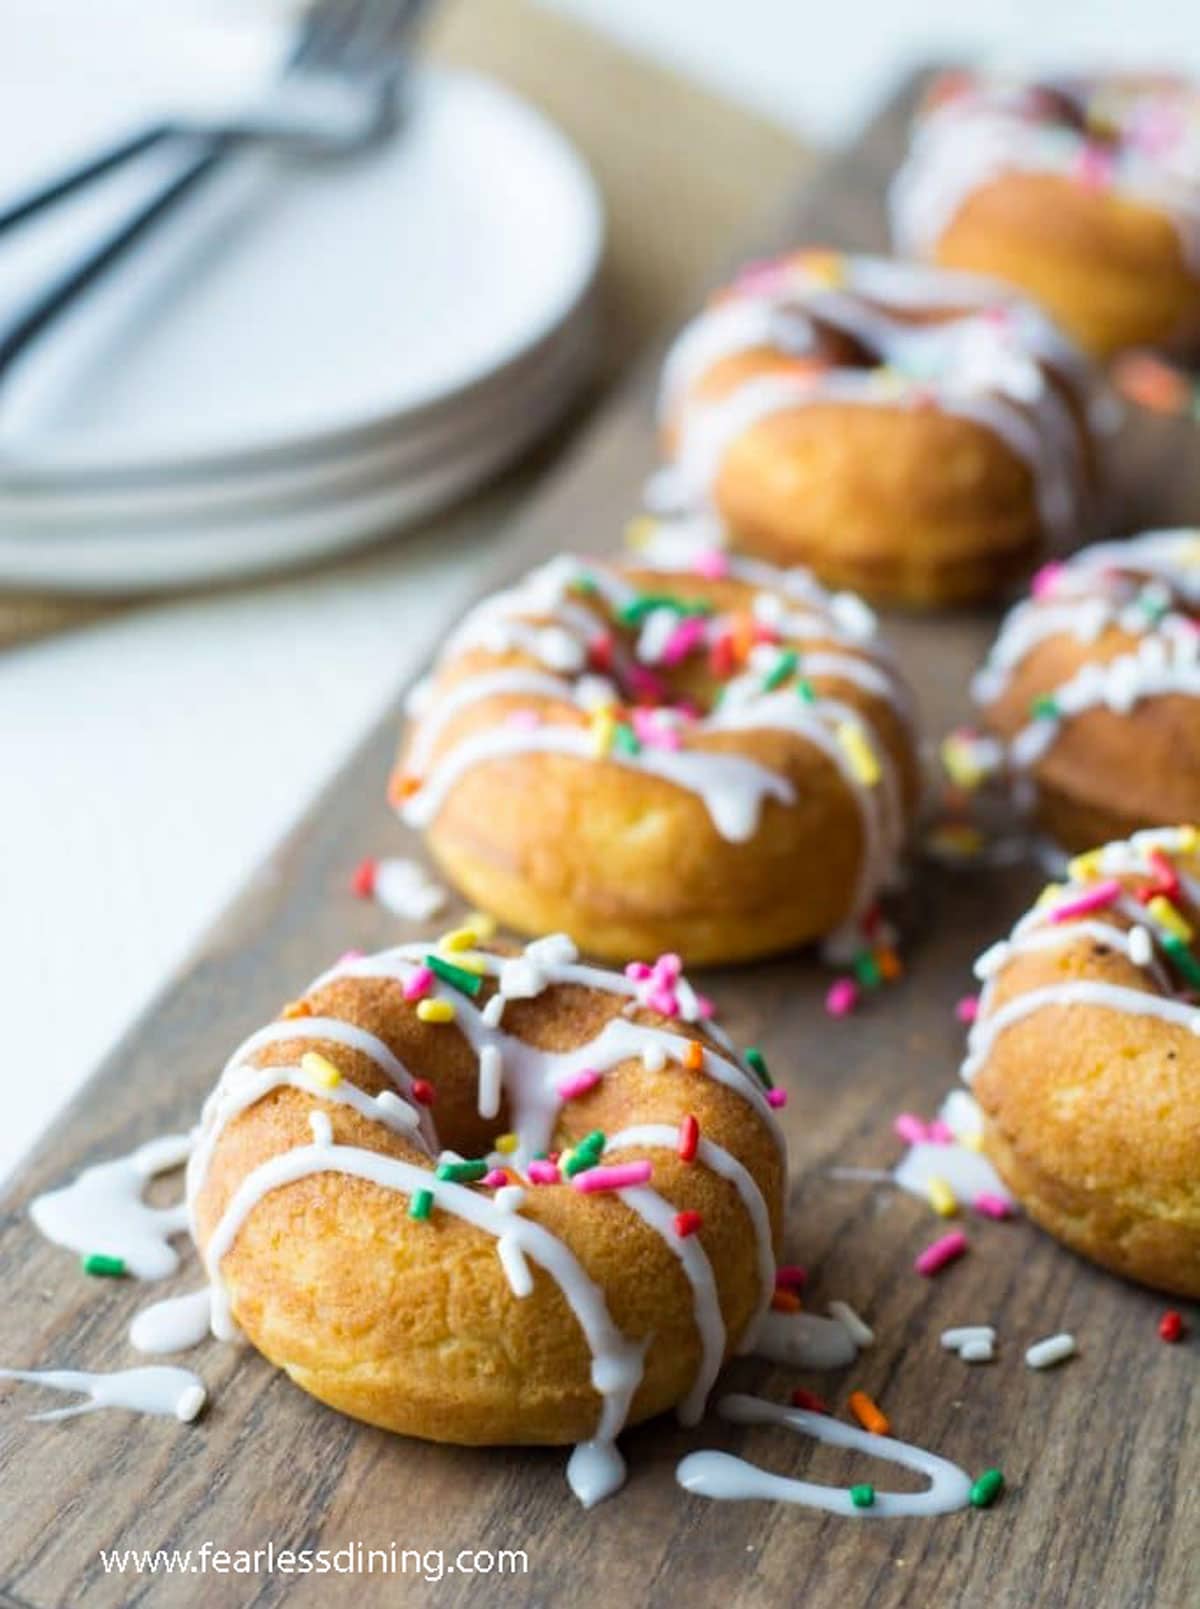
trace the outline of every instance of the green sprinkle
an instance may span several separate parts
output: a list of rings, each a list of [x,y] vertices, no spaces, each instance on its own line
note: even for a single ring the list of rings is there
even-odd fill
[[[1162,946],[1177,969],[1189,983],[1195,987],[1200,987],[1200,964],[1185,941],[1174,933],[1163,933],[1160,939]]]
[[[466,1160],[439,1164],[434,1175],[437,1179],[458,1183],[471,1183],[482,1179],[488,1170],[487,1162],[480,1160]]]
[[[434,954],[427,954],[424,959],[426,964],[436,975],[456,989],[469,996],[473,997],[479,994],[483,983],[482,977],[450,962]]]
[[[409,1217],[415,1220],[425,1221],[429,1218],[433,1203],[433,1193],[427,1189],[419,1189],[412,1197],[409,1210]]]
[[[630,724],[621,722],[617,724],[614,734],[614,745],[618,751],[631,756],[637,756],[641,751],[641,744]]]
[[[101,1277],[123,1277],[127,1271],[125,1260],[119,1257],[96,1253],[85,1255],[81,1260],[83,1270],[85,1274]]]
[[[853,1486],[848,1490],[852,1503],[856,1508],[865,1509],[874,1506],[875,1500],[875,1488],[870,1484],[864,1483]]]
[[[578,1172],[596,1165],[604,1149],[606,1137],[603,1131],[595,1130],[585,1135],[572,1150],[572,1153],[564,1168],[567,1177],[572,1177]]]
[[[1035,719],[1058,720],[1061,714],[1060,708],[1055,698],[1050,695],[1040,695],[1032,700],[1030,707],[1031,716]]]
[[[638,625],[650,614],[659,609],[668,609],[682,616],[710,616],[714,611],[713,605],[701,600],[690,601],[670,594],[650,593],[641,593],[620,608],[617,613],[618,620],[625,625]]]
[[[744,1054],[745,1061],[758,1077],[765,1087],[769,1089],[773,1087],[764,1057],[758,1047],[748,1047]]]
[[[572,589],[586,596],[594,595],[598,590],[598,585],[593,575],[587,572],[582,572],[572,583]]]
[[[870,951],[863,950],[856,955],[853,962],[853,969],[859,982],[864,988],[871,989],[879,987],[882,982],[882,975],[878,964],[874,956]]]
[[[996,1468],[989,1468],[971,1486],[968,1499],[973,1507],[984,1508],[991,1506],[1004,1490],[1005,1482],[1002,1472]]]
[[[816,695],[811,683],[805,678],[799,678],[795,685],[798,696],[805,703],[812,704],[816,703]]]
[[[1139,594],[1138,605],[1152,622],[1156,623],[1161,620],[1168,610],[1167,602],[1151,593],[1145,591]]]
[[[785,650],[778,656],[773,667],[764,679],[763,685],[764,691],[773,691],[795,673],[799,662],[798,655],[794,650]]]

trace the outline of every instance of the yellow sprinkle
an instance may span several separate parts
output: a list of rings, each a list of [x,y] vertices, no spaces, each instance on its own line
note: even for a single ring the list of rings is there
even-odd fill
[[[1042,890],[1035,903],[1037,908],[1042,908],[1056,902],[1062,894],[1068,892],[1062,884],[1050,883]]]
[[[938,1214],[944,1217],[954,1216],[958,1209],[958,1202],[951,1187],[945,1179],[936,1176],[928,1181],[927,1192],[931,1205]]]
[[[486,968],[486,963],[484,957],[477,953],[455,951],[453,955],[454,964],[462,970],[480,976],[484,975]],[[444,947],[439,946],[439,950]]]
[[[979,763],[972,746],[952,734],[943,740],[941,747],[941,757],[943,768],[953,783],[967,791],[973,791],[978,788],[985,777],[985,770]]]
[[[838,252],[814,250],[800,254],[804,271],[812,283],[829,288],[837,288],[845,282],[845,266],[843,256]]]
[[[425,998],[417,1004],[417,1016],[422,1021],[435,1024],[446,1024],[455,1020],[455,1008],[452,1002],[443,999]]]
[[[476,947],[481,936],[471,924],[447,932],[439,938],[437,948],[451,952],[458,952],[470,950]]]
[[[1200,841],[1200,831],[1195,826],[1187,825],[1178,828],[1178,841],[1180,851],[1186,854],[1191,854],[1195,852]]]
[[[611,710],[604,708],[594,712],[591,723],[591,746],[593,754],[597,757],[604,757],[610,750],[615,734],[615,720]]]
[[[494,1143],[495,1150],[501,1154],[506,1155],[512,1154],[516,1150],[518,1143],[518,1136],[514,1133],[505,1133],[496,1137]]]
[[[1194,930],[1181,914],[1176,906],[1162,895],[1156,895],[1148,903],[1147,910],[1153,919],[1161,926],[1187,944],[1191,942]]]
[[[1068,875],[1073,882],[1086,882],[1094,879],[1098,876],[1100,868],[1101,851],[1095,850],[1077,856],[1068,863]]]
[[[626,526],[624,535],[626,546],[636,549],[644,548],[648,545],[660,523],[649,515],[641,515],[631,520]]]
[[[341,1082],[342,1076],[340,1069],[329,1059],[315,1051],[307,1051],[301,1056],[300,1065],[303,1072],[323,1088],[333,1088]]]
[[[964,1133],[959,1138],[959,1143],[967,1149],[980,1154],[983,1149],[983,1138],[981,1133]]]
[[[976,828],[966,823],[945,822],[937,825],[931,829],[927,836],[928,846],[945,854],[967,859],[980,853],[984,846],[984,835]]]
[[[496,918],[485,912],[476,910],[468,913],[465,925],[474,931],[479,941],[485,941],[495,934],[497,926]]]
[[[881,777],[881,772],[877,757],[859,727],[849,722],[841,722],[836,729],[837,739],[843,750],[857,779],[864,785],[870,787],[877,785]]]

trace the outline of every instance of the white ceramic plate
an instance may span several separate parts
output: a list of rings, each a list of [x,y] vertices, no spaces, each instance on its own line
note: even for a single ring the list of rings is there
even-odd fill
[[[106,281],[12,375],[0,407],[0,487],[62,489],[68,479],[142,478],[231,467],[265,455],[337,450],[374,431],[397,429],[428,411],[455,405],[486,377],[518,362],[569,319],[592,283],[602,249],[602,212],[591,178],[571,147],[540,115],[501,88],[467,74],[420,74],[405,133],[377,152],[320,166],[245,158]],[[28,84],[6,84],[0,64],[0,143],[19,119],[21,150],[38,150],[38,126],[70,113],[71,96],[36,97]],[[113,93],[112,127],[131,126],[143,113],[117,90],[123,39],[98,32],[113,61],[89,61],[89,80]],[[0,320],[37,280],[27,253],[0,254]],[[47,148],[62,152],[62,135],[46,128]],[[4,160],[0,183],[15,186],[12,160]],[[56,222],[56,254],[69,248]]]

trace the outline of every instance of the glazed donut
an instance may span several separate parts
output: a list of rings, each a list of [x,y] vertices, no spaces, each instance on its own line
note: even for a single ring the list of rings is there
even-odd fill
[[[918,785],[908,694],[875,637],[875,618],[856,597],[827,595],[810,577],[708,551],[682,565],[646,558],[604,563],[563,555],[475,609],[449,639],[433,672],[409,700],[409,723],[391,793],[403,820],[422,830],[443,873],[472,903],[524,934],[563,929],[590,953],[611,958],[676,950],[690,962],[740,961],[839,932],[851,949],[857,928],[875,921],[874,904],[904,844]]]
[[[829,584],[854,588],[875,599],[922,606],[951,604],[990,595],[1025,570],[1048,544],[1073,546],[1093,504],[1094,454],[1089,425],[1095,380],[1085,360],[1038,311],[995,283],[926,267],[824,251],[802,251],[747,268],[676,340],[665,360],[658,412],[670,463],[649,482],[646,501],[652,512],[704,516],[727,530],[729,546],[778,562],[807,564]]]
[[[1001,739],[1018,802],[1060,844],[1076,850],[1168,820],[1200,819],[1200,530],[1178,530],[1085,549],[1066,564],[1048,566],[1036,580],[1032,596],[1011,612],[971,690],[988,728]]]
[[[782,1104],[757,1053],[737,1055],[671,957],[617,974],[578,964],[574,945],[559,935],[504,955],[482,947],[478,928],[340,963],[232,1056],[206,1106],[187,1170],[191,1225],[213,1287],[213,1330],[224,1336],[239,1326],[262,1353],[320,1401],[374,1425],[428,1439],[469,1444],[580,1444],[568,1467],[572,1487],[586,1504],[616,1489],[624,1475],[614,1439],[623,1427],[676,1406],[684,1422],[695,1422],[723,1360],[762,1326],[773,1292],[787,1166],[772,1106]]]
[[[1103,358],[1131,345],[1155,345],[1194,353],[1200,340],[1200,90],[1179,79],[1116,74],[1029,84],[953,73],[937,83],[917,124],[910,154],[893,184],[890,203],[898,248],[952,267],[994,274],[1031,294],[1086,349]]]
[[[1200,977],[1193,932],[1200,915],[1200,868],[1195,827],[1143,832],[1076,859],[1064,884],[1051,886],[1010,935],[980,958],[975,971],[985,982],[962,1073],[984,1113],[983,1149],[1034,1219],[1073,1249],[1126,1276],[1177,1294],[1200,1298],[1200,1014],[1195,1002]]]

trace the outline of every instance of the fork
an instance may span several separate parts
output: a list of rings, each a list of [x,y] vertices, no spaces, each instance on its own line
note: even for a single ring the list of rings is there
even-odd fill
[[[194,147],[184,166],[36,296],[0,334],[0,380],[45,329],[144,236],[219,169],[238,148],[258,143],[311,155],[345,157],[388,137],[399,126],[402,88],[410,58],[409,39],[425,0],[314,0],[298,23],[295,38],[278,74],[255,100],[229,118],[165,120],[127,137],[0,212],[0,234],[159,145],[176,140]]]

